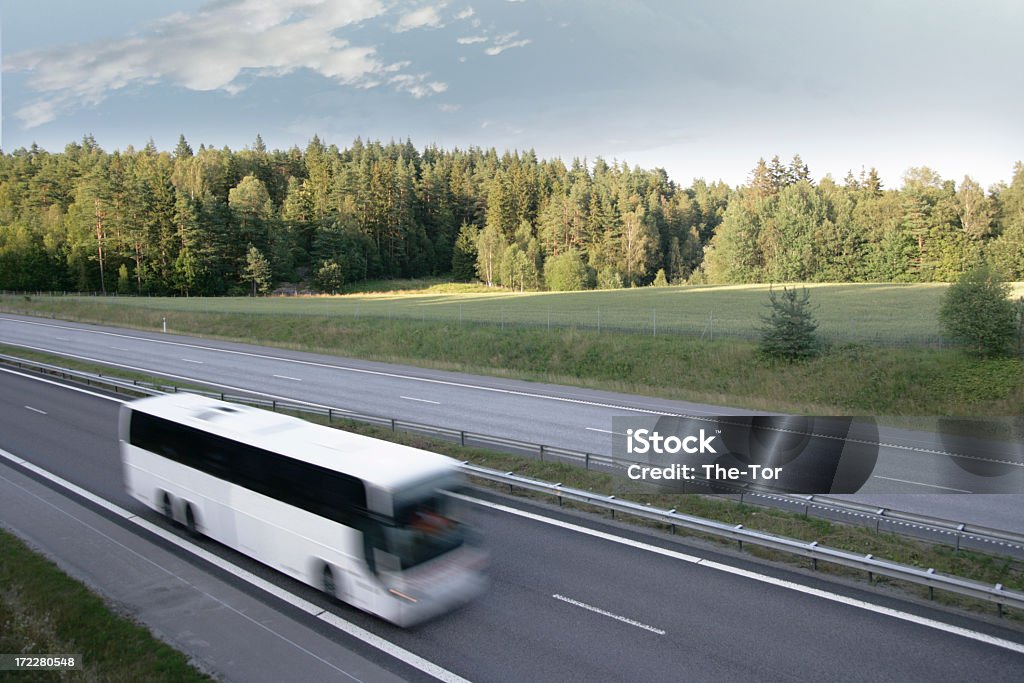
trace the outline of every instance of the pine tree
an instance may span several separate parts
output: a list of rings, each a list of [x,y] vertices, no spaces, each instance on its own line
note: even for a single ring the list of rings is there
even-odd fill
[[[814,320],[808,290],[804,287],[801,292],[784,287],[781,294],[776,293],[774,289],[769,290],[769,314],[761,318],[763,324],[761,334],[760,351],[768,357],[786,360],[791,363],[817,356],[821,349],[821,345],[816,335],[817,324]]]

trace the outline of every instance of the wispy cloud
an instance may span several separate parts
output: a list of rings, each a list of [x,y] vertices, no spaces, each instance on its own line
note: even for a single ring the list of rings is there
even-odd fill
[[[472,17],[476,14],[472,7],[467,7],[455,15],[454,20],[464,20]]]
[[[489,37],[485,36],[468,36],[458,38],[456,42],[462,45],[466,45],[487,42]]]
[[[495,37],[492,45],[484,50],[487,55],[496,56],[509,49],[517,48],[525,46],[533,42],[529,39],[514,39],[518,36],[518,32],[512,32]]]
[[[14,112],[27,128],[42,125],[77,107],[97,105],[117,90],[166,82],[191,90],[236,93],[245,89],[252,78],[281,76],[306,68],[342,85],[367,88],[385,84],[417,98],[445,91],[447,84],[428,80],[429,74],[399,74],[409,63],[388,64],[379,56],[375,45],[356,45],[337,34],[342,30],[385,15],[387,10],[382,0],[349,0],[340,3],[321,0],[221,0],[191,14],[179,12],[165,17],[130,37],[23,52],[7,59],[5,71],[26,72],[28,84],[42,96]],[[424,8],[400,17],[399,24],[410,28],[440,24],[439,5]]]

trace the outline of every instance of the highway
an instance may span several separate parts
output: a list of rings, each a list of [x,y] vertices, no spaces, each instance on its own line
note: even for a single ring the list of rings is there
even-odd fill
[[[212,385],[230,391],[252,391],[365,413],[601,454],[611,454],[612,418],[617,416],[700,415],[743,415],[751,411],[603,391],[464,374],[196,338],[7,315],[0,316],[0,342]],[[882,428],[879,437],[883,444],[873,476],[851,500],[1011,531],[1024,532],[1023,495],[1002,494],[951,495],[984,487],[991,480],[964,473],[950,458],[934,453],[944,449],[933,434]],[[1020,443],[1007,443],[991,456],[1009,474],[1008,481],[1018,490],[1024,489],[1024,458]]]
[[[329,608],[330,613],[451,675],[477,681],[655,681],[704,680],[956,681],[983,675],[991,680],[1021,680],[1024,675],[1024,636],[997,623],[947,613],[800,571],[779,568],[700,546],[688,546],[593,519],[478,493],[469,507],[470,521],[482,534],[493,557],[489,594],[461,610],[406,632],[345,607],[327,605],[317,593],[215,544],[200,541],[201,549],[270,582],[297,598]],[[123,493],[116,438],[117,401],[0,369],[0,448],[64,479],[154,525],[167,525]],[[344,635],[317,619],[265,594],[183,550],[174,555],[190,571],[213,575],[220,587],[206,587],[211,600],[231,601],[216,591],[244,593],[262,613],[259,622],[289,636],[265,654],[297,672],[310,671],[343,656],[329,648],[345,646],[380,668],[360,677],[349,673],[367,662],[350,663],[345,679],[426,678],[424,670]],[[79,537],[78,519],[68,515],[65,531],[50,525],[36,528],[27,512],[17,523],[22,534],[44,534],[33,541],[77,569],[106,560],[102,544],[79,543],[68,557],[72,545],[53,539]],[[237,642],[238,635],[226,631],[213,640],[195,637],[195,623],[161,628],[163,635],[203,663]],[[273,680],[275,672],[243,667],[226,656],[209,667],[233,680]],[[139,556],[167,551],[166,544],[123,521],[118,528],[134,536]],[[20,510],[9,489],[3,489],[0,520],[9,526]],[[0,458],[0,487],[25,476],[23,469]],[[149,600],[164,587],[153,586],[136,600]],[[103,571],[95,571],[92,582],[102,583]]]

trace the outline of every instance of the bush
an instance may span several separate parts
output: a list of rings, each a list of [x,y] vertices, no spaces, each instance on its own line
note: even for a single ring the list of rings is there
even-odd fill
[[[333,260],[328,260],[323,262],[317,271],[315,277],[315,284],[320,291],[331,294],[337,294],[342,288],[345,282],[344,269],[340,264]]]
[[[808,290],[804,287],[801,292],[784,287],[780,296],[773,289],[769,290],[769,315],[761,317],[763,325],[761,332],[760,350],[765,356],[786,360],[792,362],[813,357],[821,352],[821,344],[816,334],[817,324],[814,320]]]
[[[614,268],[607,266],[600,271],[597,276],[597,288],[602,290],[607,289],[620,289],[624,286],[622,278]]]
[[[547,287],[553,291],[576,291],[586,289],[589,277],[587,269],[578,251],[574,250],[569,250],[559,255],[550,257],[545,263],[544,274]]]
[[[664,268],[662,268],[657,271],[656,276],[653,282],[653,286],[658,287],[663,287],[668,286],[668,282]]]
[[[939,320],[948,338],[953,341],[964,345],[968,350],[981,356],[991,357],[1006,354],[1012,349],[1017,336],[1017,317],[1014,304],[1008,299],[1009,287],[994,269],[985,264],[967,272],[948,289],[942,300],[939,313]]]

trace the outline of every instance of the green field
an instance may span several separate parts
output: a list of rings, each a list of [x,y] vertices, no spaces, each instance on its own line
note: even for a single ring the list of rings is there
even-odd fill
[[[424,289],[414,289],[416,282],[399,283],[405,291],[322,296],[247,298],[174,298],[126,297],[102,299],[120,306],[138,307],[167,314],[169,327],[175,327],[175,314],[200,312],[260,315],[307,315],[346,319],[395,319],[468,324],[479,323],[559,328],[572,327],[633,332],[648,335],[677,334],[755,338],[767,300],[768,285],[690,286],[556,293],[520,293],[489,291],[479,286],[435,284]],[[835,341],[859,341],[889,344],[938,344],[942,342],[936,316],[945,284],[808,284],[822,337]],[[61,309],[73,304],[79,297],[62,297]],[[46,310],[45,298],[36,304]]]

